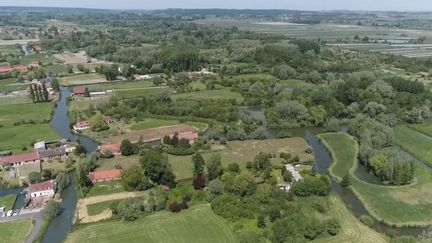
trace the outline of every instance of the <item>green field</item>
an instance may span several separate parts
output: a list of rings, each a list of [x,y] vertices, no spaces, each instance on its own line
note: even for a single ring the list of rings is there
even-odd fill
[[[67,72],[66,66],[62,64],[55,64],[46,66],[43,67],[47,73],[51,72],[53,76],[56,76],[62,74],[66,74]]]
[[[32,142],[45,140],[48,141],[59,139],[60,137],[53,129],[49,124],[31,124],[25,125],[3,127],[0,128],[0,150],[11,150],[14,152],[21,152],[23,147],[30,148],[32,147]]]
[[[222,165],[225,167],[234,162],[239,164],[241,169],[245,169],[247,161],[253,161],[256,155],[260,152],[265,152],[273,154],[277,157],[272,159],[272,161],[275,165],[280,165],[281,160],[279,157],[280,152],[289,152],[294,155],[298,155],[302,162],[313,159],[313,155],[305,153],[305,151],[308,146],[306,142],[303,138],[287,138],[283,139],[263,140],[234,141],[231,141],[227,143],[226,147],[219,151],[207,152],[203,153],[203,157],[207,159],[214,153],[219,153],[221,156]],[[180,156],[168,155],[168,158],[175,174],[177,180],[192,178],[192,155],[188,156]]]
[[[163,87],[148,87],[144,88],[124,89],[119,89],[113,92],[117,95],[123,98],[136,98],[149,96],[153,96],[155,95],[163,89],[166,89]]]
[[[7,195],[9,196],[0,197],[0,207],[5,207],[5,211],[12,210],[16,200],[17,196],[18,195]]]
[[[432,137],[432,123],[426,123],[422,124],[414,124],[407,126],[422,133],[428,136]]]
[[[21,96],[17,96],[9,97],[11,96],[4,97],[0,97],[0,104],[5,105],[17,104],[21,104],[32,103],[32,101],[30,97],[26,95],[19,95]]]
[[[340,222],[341,229],[336,236],[324,237],[311,242],[318,243],[336,243],[345,242],[368,243],[372,242],[377,243],[381,242],[383,243],[388,242],[387,237],[375,231],[369,227],[360,222],[360,220],[356,218],[346,206],[342,200],[336,195],[331,195],[329,199],[330,203],[328,204],[330,208],[329,211],[332,216]]]
[[[241,94],[237,92],[232,91],[228,88],[222,88],[224,89],[214,90],[204,90],[192,92],[176,94],[172,95],[172,98],[175,99],[183,98],[196,99],[234,99],[238,102],[242,102],[243,98]]]
[[[33,102],[28,104],[8,104],[6,105],[0,104],[0,124],[6,126],[13,125],[13,123],[17,121],[21,121],[25,120],[26,121],[33,120],[39,122],[50,121],[50,115],[54,105],[54,103],[40,103],[34,104]]]
[[[0,53],[3,54],[9,54],[20,55],[20,52],[21,48],[20,48],[15,45],[0,45]]]
[[[32,221],[28,220],[18,220],[20,221],[16,221],[5,223],[0,223],[0,243],[10,243],[25,242],[26,237],[29,235],[33,227]]]
[[[22,57],[21,62],[22,64],[26,64],[26,65],[30,64],[34,61],[42,62],[42,64],[54,63],[58,61],[57,59],[53,57],[46,54],[41,54],[35,53],[33,54],[32,54]]]
[[[117,202],[121,201],[121,199],[119,200],[114,200],[106,201],[98,203],[87,205],[87,207],[88,215],[93,216],[93,215],[97,215],[110,208],[111,203]]]
[[[91,73],[89,74],[82,74],[67,76],[60,79],[59,81],[61,85],[84,85],[88,83],[91,84],[92,82],[99,81],[106,81],[106,80],[105,76],[97,73]]]
[[[130,89],[137,89],[149,87],[152,87],[153,85],[151,81],[143,80],[139,81],[118,81],[96,84],[87,85],[86,87],[90,90],[101,90],[99,89],[105,90],[109,90]]]
[[[104,195],[112,194],[122,192],[124,192],[124,189],[120,182],[121,181],[109,181],[111,182],[107,182],[95,183],[94,185],[86,195],[86,197],[90,197]]]
[[[406,126],[398,126],[394,128],[394,142],[405,150],[419,159],[432,166],[432,138],[428,138],[427,136],[420,133]],[[427,134],[431,127],[417,126],[416,125],[416,129],[421,129],[423,133]]]
[[[17,78],[9,78],[5,79],[0,79],[0,91],[3,92],[9,92],[21,90],[25,90],[27,88],[28,84],[21,83],[17,82]],[[0,104],[3,104],[1,101]]]
[[[236,238],[232,230],[225,220],[214,214],[210,207],[206,205],[196,205],[179,213],[175,214],[166,211],[157,213],[146,217],[139,218],[136,222],[124,223],[118,220],[92,224],[79,227],[69,235],[66,241],[67,243],[80,242],[140,242],[152,243],[161,242],[171,242],[182,243],[199,242],[214,243],[227,242],[225,243],[237,242]]]
[[[321,139],[330,151],[334,161],[330,173],[337,177],[341,175],[350,174],[352,184],[351,188],[363,203],[371,215],[378,220],[390,225],[401,226],[424,226],[432,223],[432,179],[430,175],[431,171],[426,166],[419,163],[416,167],[416,182],[412,184],[404,186],[388,186],[371,184],[357,178],[353,173],[359,165],[356,158],[358,150],[358,146],[355,140],[347,134],[331,133],[320,135]]]

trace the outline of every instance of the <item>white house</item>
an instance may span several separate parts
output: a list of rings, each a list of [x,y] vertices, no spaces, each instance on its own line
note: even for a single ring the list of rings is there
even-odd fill
[[[44,182],[30,185],[30,186],[28,189],[28,191],[30,198],[49,197],[53,197],[55,193],[56,189],[56,184],[55,180],[50,180]]]

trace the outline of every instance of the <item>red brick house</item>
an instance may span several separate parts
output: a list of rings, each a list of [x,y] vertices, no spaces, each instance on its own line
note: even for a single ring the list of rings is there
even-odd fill
[[[15,70],[20,71],[28,71],[29,68],[27,66],[23,65],[18,65],[12,66],[14,65],[7,65],[9,66],[4,66],[0,67],[0,73],[10,73]]]
[[[110,181],[115,180],[117,180],[121,179],[122,171],[121,169],[114,169],[110,170],[96,171],[90,173],[89,176],[89,178],[93,183]]]
[[[114,154],[119,154],[121,153],[120,149],[120,145],[118,144],[103,144],[98,147],[98,148],[101,153],[104,153],[109,150]]]
[[[56,189],[56,184],[55,180],[51,180],[47,181],[30,185],[28,189],[29,196],[30,198],[47,197],[53,197],[55,193]]]
[[[9,164],[14,167],[18,166],[25,163],[38,162],[40,162],[40,159],[38,154],[36,150],[29,152],[20,154],[12,155],[8,156],[0,157],[0,167],[2,167],[8,164]]]
[[[89,121],[85,120],[81,120],[83,121],[78,121],[73,127],[75,131],[86,130],[84,129],[89,129],[90,127]]]
[[[197,140],[199,136],[197,131],[190,131],[188,132],[184,132],[178,133],[178,139],[184,139],[188,140],[190,144],[194,144]],[[174,135],[170,135],[171,139]]]

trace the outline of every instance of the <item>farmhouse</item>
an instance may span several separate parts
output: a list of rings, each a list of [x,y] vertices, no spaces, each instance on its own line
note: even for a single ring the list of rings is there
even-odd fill
[[[43,50],[41,46],[39,45],[33,45],[33,50],[38,53],[39,53]]]
[[[103,144],[98,147],[98,148],[101,153],[104,153],[109,150],[114,154],[119,154],[121,153],[120,149],[120,145],[118,144]]]
[[[36,150],[33,150],[33,151],[25,153],[13,155],[8,156],[0,157],[0,167],[2,167],[9,164],[10,165],[14,167],[21,165],[25,163],[31,163],[40,162],[40,159],[38,154]]]
[[[72,94],[75,96],[84,96],[87,92],[88,91],[86,87],[74,87],[72,90]]]
[[[81,120],[83,121],[78,121],[73,127],[75,131],[78,131],[88,129],[90,128],[89,122],[86,120]]]
[[[139,74],[133,74],[134,81],[135,80],[144,80],[151,79],[152,77],[151,75],[147,74],[143,75]]]
[[[114,169],[112,170],[94,171],[89,174],[89,178],[93,183],[109,181],[121,179],[122,170],[120,169]]]
[[[30,186],[28,189],[28,194],[30,197],[31,198],[50,197],[54,196],[56,189],[56,184],[55,180],[50,180],[44,182],[30,185]]]
[[[190,144],[194,144],[197,141],[198,137],[199,137],[197,132],[193,131],[187,131],[189,132],[184,132],[178,133],[178,137],[180,141],[180,139],[185,139],[189,141]],[[169,136],[172,138],[174,135]]]
[[[302,177],[297,168],[299,167],[295,167],[291,164],[286,164],[285,166],[286,170],[290,172],[292,174],[294,181],[298,181],[302,179]]]

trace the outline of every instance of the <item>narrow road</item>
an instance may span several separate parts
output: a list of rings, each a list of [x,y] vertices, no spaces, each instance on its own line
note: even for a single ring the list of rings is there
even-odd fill
[[[19,215],[11,217],[0,218],[0,224],[19,220],[28,219],[32,220],[35,222],[32,231],[25,241],[25,243],[32,243],[36,237],[40,230],[43,224],[43,210],[25,211],[23,209],[23,213]]]

